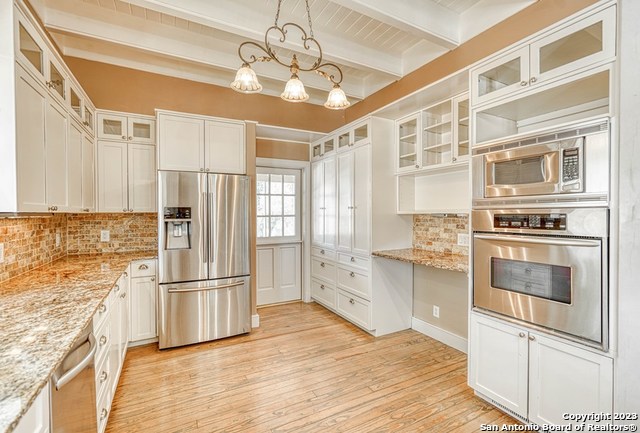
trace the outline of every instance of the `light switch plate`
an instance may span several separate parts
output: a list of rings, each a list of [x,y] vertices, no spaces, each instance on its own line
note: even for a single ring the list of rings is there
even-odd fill
[[[435,305],[433,307],[433,315],[435,318],[439,318],[439,306]]]
[[[60,247],[61,241],[61,235],[60,233],[56,233],[55,238],[55,245],[56,247]]]
[[[3,263],[4,261],[4,243],[0,243],[0,263]]]
[[[457,245],[462,246],[468,246],[469,244],[469,236],[470,235],[461,233],[457,235]]]
[[[101,242],[109,242],[110,240],[110,231],[108,230],[101,230],[101,234],[100,239]]]

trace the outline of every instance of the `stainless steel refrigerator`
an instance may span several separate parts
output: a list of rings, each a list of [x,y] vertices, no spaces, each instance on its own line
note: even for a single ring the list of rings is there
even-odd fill
[[[251,328],[249,226],[249,178],[245,176],[187,172],[158,171],[159,275],[159,345],[161,349],[216,339],[249,332]]]

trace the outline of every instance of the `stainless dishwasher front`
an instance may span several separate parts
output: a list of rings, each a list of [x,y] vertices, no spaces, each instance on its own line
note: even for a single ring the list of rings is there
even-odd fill
[[[51,380],[52,433],[95,433],[97,429],[95,374],[94,356],[97,348],[95,339],[93,335],[93,326],[91,321],[84,330],[62,362],[52,375]]]

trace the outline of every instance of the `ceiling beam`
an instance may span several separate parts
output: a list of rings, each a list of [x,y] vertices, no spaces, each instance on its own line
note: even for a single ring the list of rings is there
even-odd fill
[[[123,0],[128,3],[174,16],[220,30],[238,35],[244,38],[262,42],[264,38],[264,33],[272,23],[271,15],[267,20],[263,11],[258,5],[264,2],[251,3],[228,0],[205,1],[197,0]],[[402,77],[402,69],[400,59],[394,56],[327,32],[314,32],[316,38],[323,45],[323,56],[325,60],[356,68],[389,75],[391,79],[397,79]],[[302,41],[296,37],[276,45],[301,53],[308,54],[304,47]],[[304,25],[307,21],[298,21]],[[270,12],[275,16],[275,10]]]
[[[420,38],[431,42],[450,50],[457,47],[460,43],[459,16],[453,11],[431,2],[422,0],[407,0],[399,1],[377,0],[329,0],[332,2],[392,26]]]
[[[234,73],[241,64],[236,52],[237,46],[232,42],[216,40],[214,44],[208,44],[204,41],[207,37],[194,38],[192,32],[148,21],[144,21],[136,17],[118,14],[115,12],[83,3],[74,6],[73,12],[64,10],[49,8],[44,18],[45,26],[53,31],[112,43],[153,53],[161,54],[230,71]],[[258,76],[281,83],[282,89],[289,78],[289,72],[281,66],[270,62],[254,66]],[[327,80],[316,74],[305,74],[300,77],[307,87],[327,92],[332,88]],[[360,100],[365,96],[362,84],[345,80],[341,85],[348,97]],[[85,8],[92,8],[92,11],[86,11]]]

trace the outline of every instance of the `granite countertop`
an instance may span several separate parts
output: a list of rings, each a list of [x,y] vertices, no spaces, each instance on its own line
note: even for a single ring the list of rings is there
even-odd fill
[[[6,281],[0,284],[0,432],[11,432],[22,416],[29,408],[84,328],[92,318],[99,305],[107,296],[115,283],[131,261],[155,257],[156,251],[81,255],[70,255]]]
[[[400,249],[375,251],[371,254],[375,256],[429,266],[436,268],[466,273],[468,273],[468,265],[469,257],[465,255],[431,251],[427,250],[412,248]]]

